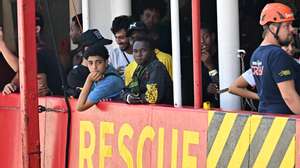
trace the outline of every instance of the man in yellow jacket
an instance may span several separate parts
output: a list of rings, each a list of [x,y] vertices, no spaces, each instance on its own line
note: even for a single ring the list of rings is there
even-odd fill
[[[129,36],[129,40],[131,45],[132,45],[135,39],[139,37],[146,36],[147,36],[147,29],[144,23],[142,22],[133,22],[128,29],[127,36]],[[164,64],[172,80],[172,59],[171,55],[161,51],[160,50],[156,48],[155,51],[156,56],[159,61]],[[125,69],[124,75],[125,77],[125,83],[126,87],[132,80],[132,77],[136,68],[137,68],[138,64],[134,61],[132,61]]]

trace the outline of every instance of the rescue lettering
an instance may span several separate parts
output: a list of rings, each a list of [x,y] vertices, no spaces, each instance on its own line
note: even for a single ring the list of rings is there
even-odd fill
[[[198,167],[197,163],[199,159],[197,155],[191,153],[192,146],[200,144],[200,133],[195,131],[188,130],[168,129],[168,131],[164,128],[160,127],[158,128],[148,125],[143,126],[142,129],[136,129],[128,123],[124,123],[117,127],[115,123],[102,121],[97,125],[91,121],[80,121],[79,138],[79,144],[78,148],[79,152],[79,168],[90,168],[97,167],[101,168],[110,167],[106,165],[113,165],[114,159],[122,160],[122,167],[133,168],[142,168],[146,165],[144,162],[149,160],[145,154],[154,153],[150,155],[156,158],[155,167],[160,168],[166,167],[166,165],[171,165],[172,168],[175,168],[179,166],[185,168],[194,168]]]

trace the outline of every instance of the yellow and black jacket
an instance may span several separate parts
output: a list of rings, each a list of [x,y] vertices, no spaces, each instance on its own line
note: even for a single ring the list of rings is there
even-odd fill
[[[146,65],[139,65],[135,70],[133,75],[132,80],[128,85],[122,95],[122,99],[128,103],[134,104],[135,103],[148,103],[152,104],[156,103],[167,104],[172,104],[173,96],[173,87],[171,78],[166,68],[162,63],[158,61],[155,56],[150,59]]]

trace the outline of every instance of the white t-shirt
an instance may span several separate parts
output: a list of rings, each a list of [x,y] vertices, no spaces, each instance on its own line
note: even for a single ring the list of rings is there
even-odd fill
[[[119,69],[117,68],[122,67],[123,70],[127,65],[134,60],[133,55],[122,51],[121,50],[120,48],[115,48],[111,50],[110,50],[109,54],[108,63],[112,65],[115,69]],[[126,59],[125,57],[126,55]],[[129,61],[129,63],[127,62]],[[127,60],[128,58],[128,61]]]
[[[247,82],[247,83],[253,87],[256,86],[255,80],[253,76],[252,71],[253,70],[249,69],[247,71],[242,74],[242,76]]]

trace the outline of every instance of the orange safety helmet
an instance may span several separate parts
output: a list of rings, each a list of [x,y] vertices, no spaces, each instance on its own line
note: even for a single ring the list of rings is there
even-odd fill
[[[262,26],[270,22],[277,23],[291,21],[295,20],[293,12],[291,8],[281,3],[268,3],[263,9],[261,13],[260,20],[260,25],[262,25]]]

